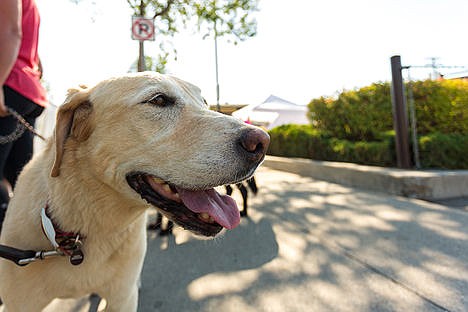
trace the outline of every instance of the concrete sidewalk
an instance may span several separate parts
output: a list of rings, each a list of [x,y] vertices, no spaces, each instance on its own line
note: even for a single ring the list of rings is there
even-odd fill
[[[468,170],[410,170],[385,167],[361,165],[353,163],[324,161],[319,161],[310,159],[267,156],[263,165],[271,169],[284,171],[343,185],[395,195],[432,201],[459,199],[460,198],[464,200],[468,197]]]
[[[178,312],[187,311],[279,311],[468,311],[468,212],[422,201],[356,189],[280,171],[261,168],[256,176],[260,192],[250,203],[250,219],[243,219],[240,226],[214,241],[199,240],[180,228],[175,229],[175,236],[162,238],[150,233],[148,238],[148,251],[143,271],[139,312],[170,311]],[[89,305],[78,307],[69,300],[68,311],[89,311]],[[66,311],[63,303],[48,311]]]

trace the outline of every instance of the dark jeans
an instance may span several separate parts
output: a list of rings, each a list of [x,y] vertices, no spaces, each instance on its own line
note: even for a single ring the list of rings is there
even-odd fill
[[[3,215],[9,200],[8,192],[4,183],[4,179],[8,181],[13,189],[18,176],[26,163],[32,158],[33,150],[33,139],[34,135],[26,129],[22,136],[15,141],[4,144],[0,144],[0,208],[5,208],[0,210],[0,225],[3,220]],[[7,86],[3,86],[6,105],[22,115],[27,122],[33,126],[37,117],[41,114],[44,108],[27,99]],[[11,134],[17,127],[18,120],[11,115],[6,117],[0,117],[0,136]]]

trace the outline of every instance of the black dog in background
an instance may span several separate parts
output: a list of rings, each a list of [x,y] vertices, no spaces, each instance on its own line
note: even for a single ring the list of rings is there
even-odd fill
[[[256,182],[254,177],[253,177],[249,179],[243,182],[234,185],[238,188],[242,195],[243,201],[243,208],[240,212],[241,217],[247,217],[248,215],[247,211],[248,207],[248,189],[250,189],[253,193],[255,196],[258,192],[258,190]],[[231,195],[233,191],[231,185],[227,185],[225,186],[227,195]],[[247,184],[245,186],[244,182]]]
[[[159,235],[162,236],[166,236],[172,234],[173,226],[174,226],[173,222],[165,218],[167,221],[165,228],[163,225],[163,217],[161,213],[157,212],[156,215],[156,221],[152,223],[149,224],[147,228],[148,230],[155,231],[159,230]]]
[[[248,190],[250,189],[255,196],[258,192],[258,188],[254,177],[253,177],[245,181],[235,184],[241,193],[243,200],[243,209],[239,212],[242,217],[248,217]],[[165,227],[163,225],[163,215],[157,212],[156,222],[148,224],[148,230],[151,230],[155,231],[160,230],[159,235],[164,236],[172,234],[173,227],[174,225],[172,221],[168,220]],[[231,195],[233,193],[233,189],[231,185],[225,186],[227,195]]]

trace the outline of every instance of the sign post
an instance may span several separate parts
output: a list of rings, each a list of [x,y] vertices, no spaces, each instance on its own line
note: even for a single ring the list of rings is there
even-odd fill
[[[142,16],[132,16],[132,24],[131,28],[132,34],[132,40],[139,40],[139,48],[138,71],[140,72],[145,71],[146,67],[144,53],[144,41],[149,40],[155,41],[155,34],[154,19],[146,18]]]

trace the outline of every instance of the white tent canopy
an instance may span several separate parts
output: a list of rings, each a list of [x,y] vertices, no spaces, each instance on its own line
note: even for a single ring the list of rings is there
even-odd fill
[[[232,113],[233,116],[247,122],[260,126],[264,126],[269,130],[275,127],[285,124],[308,124],[310,123],[307,117],[307,107],[303,105],[299,105],[285,100],[271,94],[263,103],[249,105]]]

